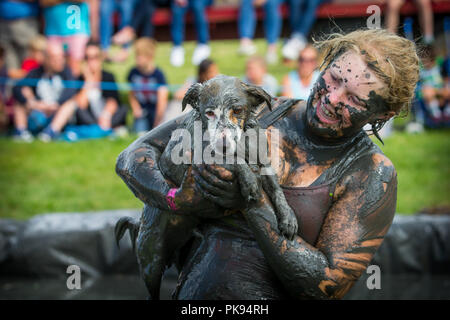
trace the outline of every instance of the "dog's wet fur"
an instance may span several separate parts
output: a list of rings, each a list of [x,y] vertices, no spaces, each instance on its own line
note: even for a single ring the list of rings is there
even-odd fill
[[[209,145],[215,152],[235,154],[237,149],[238,142],[244,132],[250,128],[258,130],[257,116],[259,111],[266,105],[271,111],[272,97],[260,87],[249,85],[236,78],[221,75],[201,84],[194,84],[187,92],[182,103],[183,111],[188,103],[193,109],[190,114],[179,127],[189,129],[192,138],[194,121],[201,120],[203,133],[209,136]],[[142,276],[152,299],[159,299],[160,286],[163,273],[167,266],[176,260],[176,255],[193,235],[195,227],[200,223],[200,219],[196,217],[176,215],[172,212],[160,210],[146,205],[139,223],[128,217],[121,218],[116,225],[115,232],[117,241],[129,230],[139,263]],[[280,231],[290,240],[298,232],[297,220],[294,213],[288,204],[280,187],[275,172],[271,175],[260,175],[263,164],[250,165],[245,162],[240,164],[220,165],[233,172],[239,184],[244,201],[249,203],[258,200],[260,196],[258,183],[261,183],[264,190],[272,202]],[[171,152],[180,139],[173,135],[170,140],[159,160],[159,167],[166,178],[179,186],[187,170],[191,170],[189,164],[174,165],[171,159]],[[248,151],[245,158],[248,160]]]

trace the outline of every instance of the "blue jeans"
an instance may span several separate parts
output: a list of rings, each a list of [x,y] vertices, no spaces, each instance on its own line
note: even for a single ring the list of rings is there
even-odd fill
[[[192,11],[194,15],[195,26],[197,34],[197,39],[199,44],[207,44],[209,40],[209,25],[207,20],[207,16],[205,12],[206,7],[210,1],[208,0],[189,0],[187,6],[182,7],[178,5],[173,0],[171,5],[172,15],[172,19],[171,32],[173,44],[176,46],[181,46],[184,40],[185,24],[185,16],[188,10]]]
[[[111,39],[113,32],[113,23],[112,21],[113,15],[117,8],[119,9],[120,13],[120,29],[126,26],[130,26],[133,18],[133,14],[136,0],[100,0],[100,41],[102,49],[106,50],[110,47]]]
[[[140,132],[145,132],[150,130],[153,128],[155,117],[155,110],[150,110],[146,108],[143,108],[143,115],[139,118],[134,118],[134,128],[135,132],[139,133]]]
[[[273,44],[277,42],[281,32],[282,20],[280,10],[280,6],[281,0],[267,0],[264,6],[265,18],[264,22],[265,34],[268,44]],[[242,0],[240,10],[238,21],[239,34],[240,38],[248,38],[253,39],[255,31],[256,23],[257,23],[255,9],[253,5],[253,0]]]
[[[294,35],[302,35],[305,37],[307,37],[316,19],[316,10],[319,5],[325,2],[328,2],[328,0],[285,0],[289,7],[289,19],[293,36]]]
[[[155,0],[138,0],[137,5],[136,3],[134,18],[132,22],[132,27],[137,34],[139,27],[143,26],[142,27],[141,37],[153,37],[154,31],[154,27],[152,21],[153,14],[156,9],[156,5]]]

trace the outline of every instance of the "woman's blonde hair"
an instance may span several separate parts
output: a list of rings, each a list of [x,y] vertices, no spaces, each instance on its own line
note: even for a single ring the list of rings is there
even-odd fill
[[[395,34],[391,33],[384,29],[370,29],[366,30],[359,30],[346,34],[332,34],[327,39],[319,41],[315,41],[315,45],[318,49],[323,60],[320,69],[324,70],[341,54],[349,50],[359,53],[367,64],[375,73],[380,79],[386,83],[387,87],[384,97],[390,110],[398,114],[403,111],[407,112],[411,103],[419,76],[419,60],[414,43]]]
[[[135,43],[135,48],[136,54],[141,54],[145,56],[154,57],[154,56],[156,49],[157,44],[156,40],[153,39],[148,37],[142,37],[138,39],[137,39]]]

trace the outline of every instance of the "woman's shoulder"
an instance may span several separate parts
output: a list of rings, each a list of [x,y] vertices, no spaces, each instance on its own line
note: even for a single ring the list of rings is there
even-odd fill
[[[392,161],[371,141],[370,142],[374,145],[366,151],[361,153],[357,159],[352,162],[344,176],[344,180],[352,181],[357,184],[361,184],[364,180],[368,183],[378,183],[387,184],[394,181],[397,175],[395,167]],[[358,178],[354,179],[356,175]]]

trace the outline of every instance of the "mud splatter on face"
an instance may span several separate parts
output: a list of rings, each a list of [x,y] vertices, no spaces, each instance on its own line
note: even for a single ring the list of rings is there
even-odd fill
[[[370,122],[387,112],[386,104],[381,94],[386,86],[375,74],[364,61],[360,55],[352,51],[348,51],[337,57],[333,63],[321,74],[308,101],[307,114],[307,120],[309,128],[322,137],[328,139],[332,139],[351,136],[360,131],[365,124]],[[350,60],[352,64],[352,68],[343,67],[348,65]]]

